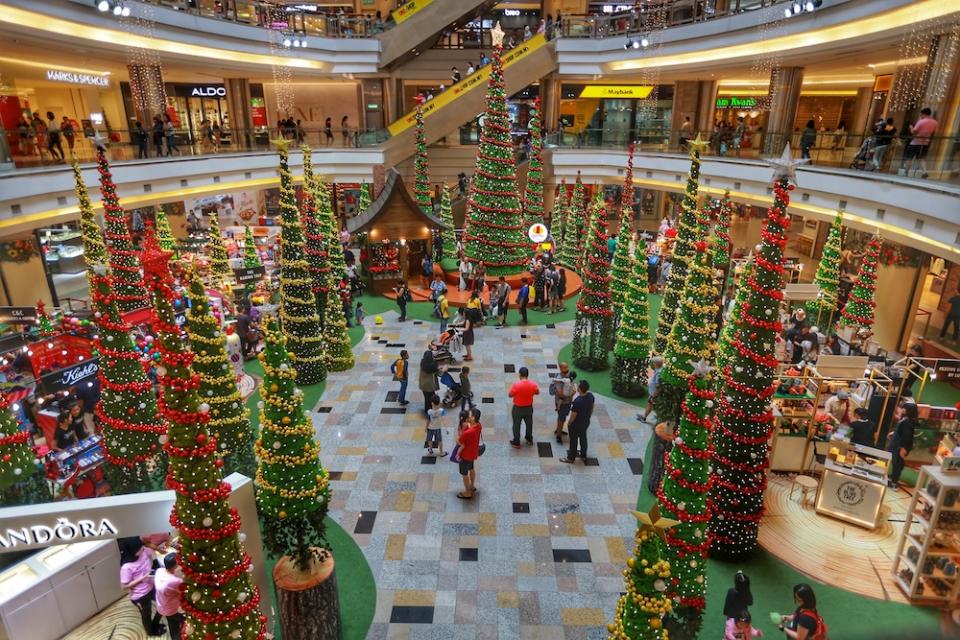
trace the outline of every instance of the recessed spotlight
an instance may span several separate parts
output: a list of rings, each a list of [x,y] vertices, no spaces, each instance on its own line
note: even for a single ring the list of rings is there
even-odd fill
[[[285,47],[289,48],[291,45],[291,41],[289,38],[285,38],[282,43],[284,47]]]
[[[784,13],[786,18],[790,18],[792,15],[792,9],[788,6],[789,7],[785,8]]]
[[[118,4],[114,6],[113,10],[113,14],[116,16],[121,16],[123,10],[122,6]]]
[[[794,2],[793,5],[793,12],[794,14],[798,14],[801,12],[803,8],[800,2]]]
[[[634,40],[632,44],[632,47],[635,49],[639,49],[640,47],[640,43],[641,42]]]
[[[127,6],[123,6],[122,9],[121,13],[122,17],[129,17],[131,13],[131,9]]]
[[[102,12],[107,12],[110,8],[110,3],[106,0],[100,0],[96,5],[97,9]]]
[[[649,45],[649,41],[647,37],[645,36],[643,37],[642,37],[640,41],[640,45],[643,47],[647,47]]]

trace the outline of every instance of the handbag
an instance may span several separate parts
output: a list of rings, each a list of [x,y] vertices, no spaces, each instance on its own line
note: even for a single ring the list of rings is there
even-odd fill
[[[485,453],[486,447],[485,443],[483,441],[482,431],[481,429],[480,439],[480,443],[478,449],[478,457],[481,457]]]
[[[450,462],[456,463],[460,463],[459,451],[460,453],[460,445],[456,444],[452,450],[449,457]]]

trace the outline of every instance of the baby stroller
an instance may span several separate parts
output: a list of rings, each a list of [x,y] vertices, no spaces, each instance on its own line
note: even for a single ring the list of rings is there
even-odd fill
[[[441,401],[444,407],[450,408],[460,403],[463,397],[461,386],[454,378],[452,374],[445,368],[440,378],[440,383],[447,387],[448,391],[444,395]]]
[[[872,160],[876,144],[876,136],[867,136],[864,140],[854,157],[849,168],[860,170],[865,170],[873,167]]]
[[[434,359],[440,364],[455,362],[454,354],[458,353],[463,350],[462,337],[456,328],[450,327],[438,337],[437,341],[431,343],[431,348],[434,353]]]

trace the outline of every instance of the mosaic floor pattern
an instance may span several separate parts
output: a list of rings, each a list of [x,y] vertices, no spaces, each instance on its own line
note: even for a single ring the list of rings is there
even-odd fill
[[[572,339],[572,322],[546,327],[477,328],[473,362],[452,365],[470,364],[475,403],[479,407],[487,451],[477,464],[477,498],[466,502],[455,495],[463,487],[456,464],[426,455],[422,395],[415,383],[420,356],[436,328],[414,320],[399,324],[391,311],[380,328],[368,323],[366,336],[356,348],[357,366],[347,373],[331,374],[314,417],[325,466],[331,471],[333,494],[330,515],[353,534],[370,563],[378,588],[376,614],[369,639],[602,639],[623,586],[622,573],[637,522],[633,515],[650,428],[635,420],[636,407],[598,396],[588,437],[590,460],[571,465],[558,462],[567,447],[556,443],[553,434],[556,416],[547,388],[560,348]],[[509,447],[511,424],[508,391],[522,365],[542,388],[534,406],[534,446]],[[405,410],[396,401],[397,386],[388,369],[402,348],[410,351],[411,381]],[[455,422],[450,418],[444,437],[448,452],[455,442]]]

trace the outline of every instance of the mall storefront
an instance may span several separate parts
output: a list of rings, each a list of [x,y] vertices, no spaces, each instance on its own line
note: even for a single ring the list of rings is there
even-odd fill
[[[566,143],[593,146],[623,146],[632,141],[651,143],[664,142],[668,137],[673,108],[673,86],[568,84],[564,83],[561,88],[560,121],[558,125],[562,132]]]

